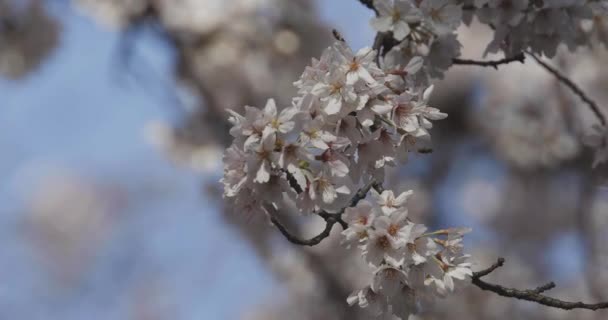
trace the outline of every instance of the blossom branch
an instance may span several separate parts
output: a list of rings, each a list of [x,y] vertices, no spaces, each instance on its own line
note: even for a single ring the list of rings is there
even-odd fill
[[[525,61],[525,56],[523,52],[515,55],[511,57],[504,58],[499,60],[487,61],[480,61],[467,59],[463,59],[455,58],[452,60],[453,64],[458,65],[474,65],[484,67],[492,67],[498,70],[498,66],[505,64],[510,64],[508,63],[519,61],[517,62],[524,63]]]
[[[525,52],[530,56],[540,65],[550,73],[556,77],[556,79],[569,88],[587,104],[599,120],[603,126],[606,126],[607,122],[605,115],[601,112],[599,107],[596,102],[587,96],[574,82],[564,75],[558,70],[542,60],[531,52]]]
[[[332,229],[335,223],[342,219],[339,216],[337,217],[333,215],[325,217],[326,225],[323,231],[316,236],[312,238],[308,239],[301,239],[294,235],[283,226],[278,220],[275,215],[271,215],[271,221],[277,228],[285,237],[289,241],[297,245],[310,246],[314,246],[318,244],[323,240],[329,236]]]
[[[491,273],[504,265],[505,260],[503,258],[499,258],[495,264],[488,268],[477,272],[474,272],[471,278],[473,284],[483,290],[493,292],[501,296],[506,297],[533,302],[550,307],[567,310],[576,309],[586,309],[595,311],[602,309],[608,309],[608,302],[604,302],[595,304],[589,304],[581,302],[573,302],[565,301],[543,295],[542,293],[548,290],[555,288],[555,283],[551,282],[533,289],[527,290],[514,289],[491,283],[481,280],[481,278]]]
[[[340,224],[343,229],[348,229],[348,224],[340,217],[348,207],[354,207],[363,199],[367,196],[367,194],[372,187],[377,188],[380,184],[372,180],[358,191],[351,200],[348,206],[343,208],[336,213],[329,213],[323,210],[317,213],[316,214],[325,220],[326,224],[324,229],[315,237],[308,239],[302,239],[292,234],[278,219],[276,213],[276,209],[272,206],[265,206],[267,211],[269,211],[271,221],[284,236],[289,241],[297,245],[309,246],[313,246],[318,244],[330,235],[332,228],[336,223]]]

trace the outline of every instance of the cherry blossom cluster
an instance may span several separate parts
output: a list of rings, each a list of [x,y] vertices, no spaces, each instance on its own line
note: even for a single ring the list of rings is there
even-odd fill
[[[392,63],[403,63],[415,56],[425,57],[425,70],[427,75],[436,78],[441,78],[444,71],[452,65],[452,59],[459,56],[461,44],[456,37],[455,32],[462,22],[469,25],[474,17],[494,30],[494,39],[487,45],[486,53],[495,53],[502,51],[509,58],[527,50],[553,58],[559,45],[563,44],[571,50],[584,45],[593,45],[595,38],[604,44],[608,43],[606,16],[608,8],[608,1],[600,0],[547,0],[541,1],[521,0],[376,0],[372,3],[378,15],[371,20],[372,27],[379,32],[391,32],[394,39],[398,42],[387,55]]]
[[[224,155],[224,194],[240,213],[272,216],[274,210],[293,205],[302,213],[344,213],[348,227],[344,232],[347,242],[361,246],[363,256],[376,270],[374,283],[353,297],[361,307],[369,306],[374,313],[405,315],[414,312],[427,296],[437,295],[444,296],[454,290],[454,279],[462,280],[471,272],[465,256],[461,254],[461,233],[444,230],[427,234],[425,226],[412,223],[407,217],[406,201],[411,191],[394,198],[393,191],[371,192],[372,201],[351,202],[363,185],[384,181],[385,169],[407,159],[408,152],[421,150],[430,139],[431,120],[444,119],[447,115],[427,105],[433,86],[426,87],[417,74],[422,66],[422,58],[414,57],[403,67],[380,66],[375,62],[376,52],[370,48],[364,48],[355,53],[342,41],[337,41],[307,68],[295,84],[299,95],[293,99],[292,105],[279,109],[271,98],[264,108],[246,107],[243,115],[230,111],[231,134],[235,139]],[[390,303],[387,299],[400,298],[396,291],[413,296],[413,305]],[[383,308],[371,302],[372,293]],[[388,284],[393,276],[398,280],[394,285]],[[433,238],[444,234],[448,239]]]
[[[372,5],[378,15],[371,20],[371,26],[378,32],[388,34],[393,40],[382,60],[383,67],[397,69],[401,66],[407,65],[414,59],[422,59],[420,70],[417,74],[417,82],[422,83],[431,83],[432,78],[442,78],[444,73],[460,54],[461,45],[456,36],[455,32],[462,22],[469,25],[475,16],[479,22],[489,26],[493,31],[494,38],[487,46],[485,54],[503,52],[506,57],[515,57],[525,52],[554,58],[560,44],[572,51],[580,46],[591,46],[597,43],[608,45],[608,0],[545,0],[541,1],[527,0],[373,0]],[[595,149],[596,153],[594,166],[608,159],[608,127],[604,123],[594,125],[592,134],[581,142]]]
[[[431,120],[444,119],[447,115],[427,105],[433,87],[421,87],[416,79],[416,73],[421,67],[421,58],[413,59],[406,67],[383,70],[374,61],[376,52],[367,47],[355,53],[343,42],[339,41],[324,51],[319,60],[313,59],[312,65],[306,68],[300,79],[295,84],[300,94],[293,99],[292,105],[279,110],[273,99],[269,100],[264,108],[246,107],[244,116],[231,111],[230,121],[234,125],[230,132],[235,140],[224,156],[225,169],[224,182],[226,196],[235,199],[235,203],[240,209],[260,210],[258,202],[263,201],[279,208],[291,202],[303,213],[323,211],[336,212],[345,207],[357,190],[357,186],[372,181],[383,181],[385,168],[407,159],[408,152],[416,151],[430,140],[429,130],[432,126]]]
[[[378,16],[371,19],[371,25],[377,32],[391,32],[392,36],[398,43],[385,54],[385,63],[389,65],[405,65],[415,57],[424,57],[423,72],[420,73],[427,77],[442,78],[444,71],[451,67],[453,58],[460,56],[461,45],[456,38],[455,30],[462,22],[462,6],[457,1],[443,0],[426,0],[422,1],[404,0],[375,0],[373,4]]]
[[[375,270],[371,284],[351,295],[347,301],[352,305],[356,303],[363,308],[367,308],[373,316],[389,319],[396,317],[405,319],[430,305],[436,297],[444,297],[455,290],[455,284],[472,276],[471,265],[467,260],[469,256],[462,254],[462,236],[468,230],[450,229],[426,233],[427,229],[424,225],[414,223],[408,219],[408,211],[405,204],[412,191],[403,192],[396,197],[390,189],[381,193],[372,190],[372,203],[364,199],[354,207],[345,209],[345,219],[350,227],[343,231],[346,244],[360,247],[366,260]]]
[[[528,49],[537,54],[543,54],[549,57],[555,56],[558,47],[561,43],[572,50],[581,45],[590,45],[589,37],[604,34],[606,25],[601,20],[605,19],[608,2],[601,0],[546,0],[542,1],[524,0],[475,0],[471,1],[464,1],[472,4],[474,14],[482,23],[490,25],[494,30],[494,38],[487,48],[487,52],[493,52],[504,51],[507,56],[511,56]]]

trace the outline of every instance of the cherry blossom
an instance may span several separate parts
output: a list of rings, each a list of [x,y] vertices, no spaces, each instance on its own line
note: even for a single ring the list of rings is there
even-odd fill
[[[375,0],[374,5],[380,16],[372,19],[371,24],[373,28],[377,31],[383,32],[392,31],[395,39],[402,40],[409,35],[411,29],[410,24],[418,22],[421,19],[418,8],[411,2],[406,0]]]

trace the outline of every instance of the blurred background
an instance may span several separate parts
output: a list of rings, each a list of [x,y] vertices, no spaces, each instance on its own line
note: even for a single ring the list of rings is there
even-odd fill
[[[373,13],[357,1],[259,0],[0,0],[0,319],[108,319],[143,320],[188,319],[368,319],[361,310],[346,306],[347,294],[368,282],[371,273],[358,254],[341,247],[337,227],[333,236],[314,248],[295,247],[284,239],[262,218],[224,210],[218,181],[222,176],[221,153],[229,142],[226,108],[238,110],[244,105],[261,106],[270,96],[286,106],[295,92],[292,85],[307,64],[331,42],[331,28],[339,30],[354,49],[373,44],[374,34],[368,22]],[[434,153],[413,156],[409,163],[393,173],[388,185],[416,190],[409,214],[431,227],[472,226],[467,245],[479,270],[503,255],[508,263],[487,279],[509,286],[530,289],[553,279],[559,285],[550,295],[569,300],[608,301],[608,232],[608,194],[606,167],[591,168],[592,154],[580,144],[581,132],[593,119],[591,113],[553,78],[529,61],[495,70],[455,65],[438,84],[433,103],[450,116],[434,126]],[[607,319],[607,311],[561,311],[501,297],[469,287],[415,318],[422,319],[519,319]],[[600,47],[560,54],[554,62],[603,106],[608,105],[606,51]],[[465,58],[479,59],[492,35],[475,24],[459,31]],[[284,220],[302,235],[313,235],[323,222],[286,213]]]

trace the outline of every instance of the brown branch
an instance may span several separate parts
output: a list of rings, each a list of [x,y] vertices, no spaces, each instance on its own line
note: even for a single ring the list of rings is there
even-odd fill
[[[572,81],[558,70],[545,62],[531,52],[525,52],[530,56],[540,65],[550,73],[556,77],[559,81],[570,89],[586,103],[590,108],[599,120],[603,126],[606,126],[607,121],[605,116],[600,110],[599,105],[590,98]]]
[[[473,273],[472,279],[479,278],[483,277],[489,274],[495,270],[503,266],[505,261],[505,259],[501,257],[502,258],[498,258],[497,262],[493,264],[493,265],[486,269],[476,272]]]
[[[298,245],[309,246],[313,246],[319,244],[323,240],[329,236],[334,224],[338,221],[336,218],[325,219],[326,225],[324,229],[321,233],[314,237],[309,239],[301,239],[288,231],[278,220],[274,215],[271,215],[271,221],[277,228],[285,237],[289,241],[293,243]]]
[[[487,61],[479,61],[475,60],[463,59],[454,58],[452,61],[454,65],[473,65],[485,67],[492,67],[498,70],[498,66],[505,64],[510,64],[508,63],[519,61],[517,62],[524,63],[525,61],[525,56],[522,52],[511,57],[504,58],[499,60]]]
[[[522,290],[506,287],[481,280],[481,278],[491,273],[495,270],[503,266],[505,261],[503,258],[499,258],[495,264],[488,268],[477,272],[474,272],[471,280],[473,284],[483,290],[493,292],[501,296],[506,297],[533,302],[550,307],[567,310],[576,309],[586,309],[595,311],[602,309],[608,309],[608,302],[604,302],[595,304],[589,304],[581,302],[570,302],[561,300],[543,295],[542,293],[548,290],[555,288],[555,283],[551,282],[530,290]]]
[[[376,181],[371,181],[359,190],[353,197],[349,203],[349,205],[343,208],[336,213],[329,213],[323,210],[315,214],[324,219],[326,223],[325,228],[315,237],[308,239],[302,239],[292,233],[277,219],[277,215],[275,213],[276,209],[270,205],[264,207],[269,213],[271,221],[283,235],[289,241],[297,245],[310,246],[316,245],[329,236],[334,225],[337,223],[341,225],[342,229],[347,229],[348,225],[341,217],[347,208],[356,206],[359,202],[366,197],[370,189],[379,185]]]

